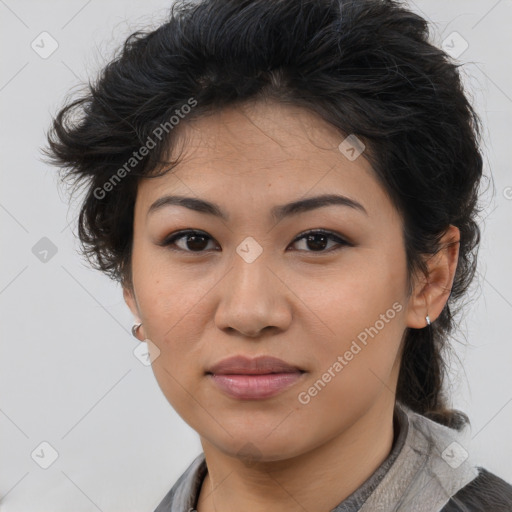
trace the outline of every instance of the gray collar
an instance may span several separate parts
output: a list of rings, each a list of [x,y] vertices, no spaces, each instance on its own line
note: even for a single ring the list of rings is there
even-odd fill
[[[408,434],[404,445],[397,458],[378,486],[361,508],[359,512],[439,512],[455,493],[478,476],[478,470],[471,460],[466,449],[469,445],[467,426],[460,432],[442,425],[414,412],[402,405],[408,420]]]
[[[404,405],[396,401],[395,408],[395,420],[399,426],[399,431],[389,455],[370,477],[357,489],[337,506],[331,512],[439,512],[454,494],[478,476],[478,470],[471,462],[464,447],[469,445],[466,439],[467,428],[461,432],[448,428],[414,412]],[[197,456],[157,507],[154,512],[188,512],[196,507],[200,489],[207,472],[204,452]]]

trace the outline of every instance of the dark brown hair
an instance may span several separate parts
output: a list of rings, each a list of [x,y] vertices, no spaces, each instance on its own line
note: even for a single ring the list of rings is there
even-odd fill
[[[169,18],[157,29],[133,33],[83,96],[60,109],[48,134],[47,157],[65,171],[63,177],[88,185],[78,223],[83,250],[92,265],[129,287],[134,205],[139,179],[148,179],[176,139],[172,116],[179,120],[180,128],[193,119],[237,103],[270,99],[314,112],[344,134],[355,134],[366,146],[365,157],[371,162],[376,176],[402,216],[410,291],[415,271],[427,273],[426,258],[440,251],[440,239],[450,223],[460,228],[459,262],[451,291],[443,312],[430,327],[406,330],[396,399],[418,412],[444,424],[460,429],[468,419],[463,413],[449,409],[443,383],[447,369],[443,354],[460,302],[474,278],[480,234],[476,219],[479,182],[482,174],[482,158],[479,147],[480,122],[464,92],[456,62],[429,41],[427,21],[393,0],[206,0],[180,1],[172,6]],[[149,153],[142,155],[139,148],[151,146]]]

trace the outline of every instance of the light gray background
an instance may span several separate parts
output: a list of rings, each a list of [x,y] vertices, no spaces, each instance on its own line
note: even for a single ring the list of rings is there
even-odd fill
[[[197,434],[175,413],[162,394],[149,367],[144,366],[132,353],[139,343],[129,334],[133,319],[123,300],[120,287],[79,259],[75,237],[77,204],[68,205],[66,192],[57,186],[56,170],[40,162],[39,150],[51,118],[71,88],[95,74],[126,36],[138,28],[157,25],[165,15],[172,2],[159,0],[141,2],[116,0],[56,1],[0,0],[0,31],[2,58],[0,85],[2,186],[0,190],[0,221],[3,243],[0,277],[1,334],[0,372],[0,491],[2,512],[63,511],[151,511],[201,449]],[[485,173],[493,172],[495,186],[484,197],[487,204],[479,262],[478,282],[473,288],[474,301],[454,343],[460,363],[454,358],[451,377],[455,406],[467,412],[472,420],[470,455],[479,463],[512,483],[511,447],[512,401],[512,345],[508,323],[512,313],[511,231],[512,211],[512,175],[510,171],[512,116],[511,30],[512,1],[417,0],[408,4],[436,24],[431,27],[438,46],[455,30],[468,42],[468,48],[461,56],[467,89],[485,123]],[[58,453],[58,459],[47,469],[42,469],[30,455],[46,440]],[[30,47],[43,31],[50,33],[60,46],[45,60]],[[57,253],[43,263],[31,250],[45,236],[57,247]]]

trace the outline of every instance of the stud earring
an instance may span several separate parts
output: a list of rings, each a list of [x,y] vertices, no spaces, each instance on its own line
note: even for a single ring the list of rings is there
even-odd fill
[[[132,334],[136,339],[137,337],[137,331],[142,325],[142,323],[137,323],[133,325],[131,329]]]

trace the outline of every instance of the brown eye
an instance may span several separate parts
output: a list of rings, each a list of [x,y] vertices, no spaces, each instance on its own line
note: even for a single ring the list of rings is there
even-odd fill
[[[176,233],[165,239],[160,245],[171,248],[173,250],[179,250],[187,252],[205,252],[204,250],[207,246],[209,241],[214,240],[209,236],[202,232],[189,230]],[[177,246],[177,249],[171,246]]]
[[[338,249],[342,246],[350,245],[349,243],[338,236],[335,233],[323,230],[314,230],[301,234],[295,239],[293,243],[296,243],[303,240],[306,242],[303,244],[306,248],[306,252],[330,252]],[[339,246],[332,249],[332,245],[328,250],[325,250],[330,240]]]

